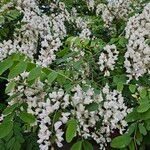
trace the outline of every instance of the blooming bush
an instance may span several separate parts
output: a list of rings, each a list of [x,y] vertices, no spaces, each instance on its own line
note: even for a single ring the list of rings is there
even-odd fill
[[[1,0],[0,5],[0,72],[1,98],[0,109],[1,113],[0,120],[0,150],[50,150],[63,148],[68,143],[68,149],[75,150],[111,149],[140,150],[145,150],[150,143],[149,139],[150,137],[150,3],[146,0]]]

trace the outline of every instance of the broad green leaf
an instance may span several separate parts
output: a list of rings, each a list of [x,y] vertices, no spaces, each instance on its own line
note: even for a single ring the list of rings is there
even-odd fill
[[[0,125],[0,138],[3,138],[7,136],[12,130],[13,126],[13,122],[9,120],[7,121],[4,120]]]
[[[28,81],[30,81],[38,78],[39,76],[40,78],[41,72],[41,67],[37,67],[33,68],[30,72],[28,77]]]
[[[66,136],[66,140],[69,144],[71,142],[76,135],[77,129],[77,121],[75,119],[71,119],[71,121],[70,119],[67,125]]]
[[[86,106],[86,109],[91,112],[91,111],[95,111],[98,110],[99,105],[95,102],[92,103]]]
[[[129,86],[129,90],[133,93],[135,93],[136,89],[136,85],[134,85],[130,84]]]
[[[19,62],[14,68],[13,67],[11,71],[10,69],[10,72],[8,76],[9,79],[13,78],[24,72],[26,70],[27,64],[25,61],[23,61]]]
[[[10,57],[10,59],[14,60],[12,61],[18,61],[26,59],[25,58],[25,54],[19,53],[13,53]]]
[[[139,107],[138,105],[137,112],[142,113],[143,113],[150,109],[150,103],[141,103]]]
[[[141,134],[146,135],[147,133],[146,129],[142,123],[140,123],[139,126],[139,130]]]
[[[136,109],[135,109],[130,113],[129,113],[125,119],[127,122],[133,122],[140,119],[141,118],[141,114],[138,113]]]
[[[4,115],[9,115],[10,114],[19,106],[17,102],[16,104],[14,104],[12,105],[7,107],[3,112]]]
[[[94,150],[92,144],[87,141],[85,141],[84,140],[83,145],[84,150]]]
[[[79,141],[74,144],[73,145],[71,148],[71,150],[82,150],[82,141]]]
[[[146,98],[140,98],[138,101],[140,105],[144,103],[147,103],[149,106],[150,102],[150,98],[149,100],[148,96],[144,97]]]
[[[8,83],[7,88],[6,86],[5,92],[6,94],[12,91],[14,88],[16,84],[13,80],[12,82]]]
[[[2,62],[0,62],[0,75],[3,73],[13,65],[13,61],[9,59],[7,59]]]
[[[140,90],[140,96],[141,98],[145,98],[147,94],[147,90],[144,88]]]
[[[119,136],[113,139],[111,143],[111,147],[116,148],[123,148],[127,147],[130,143],[132,139],[128,134],[123,134],[125,135]]]
[[[20,119],[24,121],[25,122],[31,124],[29,123],[34,123],[36,120],[34,116],[33,115],[26,112],[21,112],[19,115]]]
[[[124,86],[122,82],[119,82],[117,85],[117,90],[121,92],[122,91]]]
[[[51,83],[57,78],[58,74],[57,72],[53,71],[48,75],[48,82]]]
[[[27,67],[26,71],[27,69],[27,72],[29,72],[36,67],[36,64],[32,63],[28,63]]]

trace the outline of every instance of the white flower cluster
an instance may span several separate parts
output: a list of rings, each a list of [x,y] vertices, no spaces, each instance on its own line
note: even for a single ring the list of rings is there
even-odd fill
[[[150,3],[148,3],[141,14],[137,14],[129,19],[129,20],[125,29],[126,33],[126,38],[129,40],[127,46],[127,51],[125,55],[125,60],[124,65],[126,69],[126,71],[129,75],[129,76],[131,80],[133,76],[134,77],[137,79],[146,73],[150,73],[150,46],[147,42],[150,38]]]
[[[87,22],[84,20],[82,19],[84,18],[78,17],[75,19],[75,21],[77,28],[79,28],[81,31],[81,33],[79,33],[79,37],[85,39],[83,38],[88,38],[89,40],[91,33],[91,31],[89,30]]]
[[[111,91],[108,85],[105,86],[101,94],[95,94],[92,88],[90,88],[86,91],[82,91],[84,90],[78,85],[71,91],[75,92],[71,99],[72,99],[72,104],[76,109],[77,110],[72,110],[73,115],[75,115],[79,123],[78,131],[80,136],[84,137],[85,139],[89,139],[89,138],[93,139],[100,145],[100,149],[104,150],[107,145],[107,143],[111,141],[110,135],[114,132],[117,128],[120,132],[121,135],[125,129],[127,125],[126,121],[124,120],[126,116],[131,110],[127,108],[124,103],[124,100],[121,93],[120,93],[115,90]],[[97,104],[97,106],[96,110],[88,110],[87,106],[91,106]],[[98,123],[100,123],[101,121],[101,123],[100,127],[96,127]]]
[[[31,87],[27,86],[27,80],[28,72],[24,72],[19,76],[12,81],[16,81],[16,87],[9,94],[10,96],[20,92],[20,95],[12,100],[9,105],[16,103],[20,103],[24,102],[28,104],[27,112],[35,116],[37,120],[30,126],[39,125],[38,137],[38,141],[40,150],[48,150],[52,145],[51,141],[55,136],[54,141],[59,148],[63,146],[62,142],[64,141],[64,130],[63,126],[67,123],[70,117],[73,116],[78,120],[78,127],[77,131],[79,135],[86,139],[92,139],[96,141],[100,145],[100,149],[106,149],[103,147],[107,146],[107,143],[111,141],[110,137],[113,132],[117,129],[122,133],[127,124],[124,119],[130,110],[125,106],[124,101],[122,94],[114,90],[112,92],[107,84],[103,89],[102,92],[95,92],[91,86],[87,86],[83,89],[79,84],[72,89],[70,94],[65,92],[63,89],[55,87],[48,93],[48,86],[46,82],[42,82],[38,79]],[[54,122],[54,118],[57,112],[61,111],[59,118]],[[23,81],[21,86],[18,81],[22,81]],[[98,128],[97,126],[100,122],[100,126]]]
[[[100,70],[104,72],[104,76],[109,76],[110,74],[109,70],[114,70],[115,64],[118,58],[119,51],[118,53],[116,46],[114,44],[112,45],[106,45],[103,49],[103,53],[102,51],[99,57],[99,61],[98,63],[100,66]]]
[[[86,0],[87,5],[89,10],[93,10],[95,6],[95,0]]]
[[[20,103],[24,102],[28,104],[27,112],[37,117],[35,118],[37,119],[35,123],[31,124],[31,126],[38,125],[39,127],[38,137],[39,139],[38,141],[40,150],[47,150],[52,146],[51,139],[54,135],[55,139],[55,143],[56,143],[58,147],[62,147],[62,141],[64,141],[63,135],[65,131],[62,131],[61,126],[67,122],[69,118],[70,114],[70,112],[66,112],[66,111],[62,112],[59,118],[55,123],[54,121],[55,113],[56,113],[60,110],[64,109],[70,105],[69,99],[69,95],[64,93],[63,89],[54,88],[54,92],[46,92],[45,89],[47,89],[46,84],[45,82],[41,82],[40,80],[37,80],[33,85],[29,87],[27,86],[27,82],[26,80],[29,73],[28,72],[24,72],[19,76],[12,80],[17,82],[16,83],[16,87],[9,93],[10,96],[16,94],[16,93],[20,93],[20,97],[19,95],[18,97],[13,99],[8,105],[12,105],[16,103]],[[24,80],[23,85],[19,85],[18,81],[21,81],[22,79]],[[1,117],[3,120],[3,115]]]
[[[125,106],[124,99],[122,96],[122,94],[116,90],[111,91],[107,83],[106,85],[103,89],[103,93],[105,98],[103,106],[102,114],[104,119],[103,118],[103,123],[106,133],[110,134],[108,133],[111,131],[112,133],[114,129],[119,129],[120,133],[122,134],[124,130],[124,126],[125,128],[127,125],[126,121],[124,119],[125,117],[132,109],[127,108],[127,106]]]
[[[100,13],[103,20],[104,21],[106,26],[109,27],[112,22],[115,18],[122,18],[126,19],[131,10],[130,5],[132,1],[133,0],[108,0],[108,4],[107,5],[102,3],[98,4],[96,11],[96,14],[99,15]]]
[[[16,6],[17,4],[16,8],[22,12],[24,16],[21,22],[23,24],[20,29],[16,29],[16,31],[14,34],[14,38],[13,42],[12,40],[5,41],[2,43],[0,43],[0,61],[7,57],[7,55],[10,55],[15,52],[19,52],[27,54],[29,57],[34,58],[36,54],[37,63],[43,66],[48,66],[54,59],[55,61],[55,51],[58,51],[59,47],[62,45],[61,40],[66,34],[66,29],[64,25],[64,22],[68,16],[66,9],[61,7],[61,12],[57,14],[51,14],[51,16],[47,16],[46,14],[42,13],[40,9],[39,10],[38,5],[35,0],[28,0],[24,1],[18,0]],[[39,49],[39,45],[41,46]]]

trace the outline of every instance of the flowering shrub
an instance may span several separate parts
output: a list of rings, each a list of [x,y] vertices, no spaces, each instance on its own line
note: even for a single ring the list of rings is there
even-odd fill
[[[140,150],[145,150],[150,143],[149,139],[150,137],[150,3],[146,0],[60,0],[1,0],[0,5],[0,70],[1,98],[0,109],[1,113],[0,120],[0,150],[21,150],[25,149],[30,150],[47,150],[59,149],[68,143],[68,149],[75,150],[111,149]]]

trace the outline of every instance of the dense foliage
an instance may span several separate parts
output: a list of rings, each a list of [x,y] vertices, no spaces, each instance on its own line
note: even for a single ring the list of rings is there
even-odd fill
[[[67,145],[65,149],[78,150],[108,149],[137,150],[146,150],[150,143],[150,39],[150,3],[146,0],[1,0],[0,3],[0,98],[0,150],[49,150],[58,149]]]

